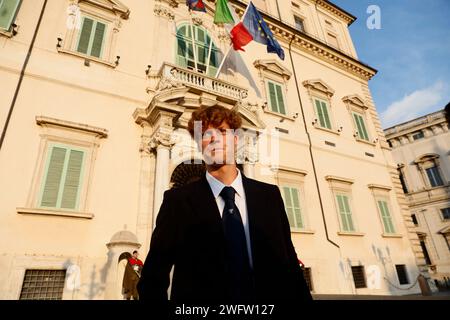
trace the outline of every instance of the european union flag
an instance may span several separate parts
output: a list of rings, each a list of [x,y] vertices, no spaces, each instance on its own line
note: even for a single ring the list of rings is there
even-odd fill
[[[284,60],[284,51],[281,47],[277,40],[274,38],[273,34],[251,1],[248,6],[248,9],[244,18],[243,23],[249,33],[253,36],[253,40],[262,44],[267,45],[267,52],[272,53],[277,53],[280,59]]]

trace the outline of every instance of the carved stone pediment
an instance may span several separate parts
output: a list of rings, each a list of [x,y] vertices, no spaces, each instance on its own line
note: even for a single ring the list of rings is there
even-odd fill
[[[287,80],[291,77],[292,73],[290,70],[285,67],[279,62],[277,60],[271,59],[263,60],[259,59],[261,60],[257,60],[253,63],[256,68],[266,72],[271,72],[282,77],[283,79]]]
[[[342,101],[345,103],[354,105],[363,109],[368,109],[368,107],[364,101],[360,96],[356,95],[347,95],[342,98]]]
[[[75,0],[75,3],[86,3],[114,12],[115,14],[119,14],[123,19],[128,19],[130,13],[130,9],[121,2],[117,0]]]
[[[306,80],[301,83],[309,90],[312,91],[318,91],[323,93],[330,97],[332,97],[335,91],[328,85],[323,81],[319,79],[315,79],[311,80]]]

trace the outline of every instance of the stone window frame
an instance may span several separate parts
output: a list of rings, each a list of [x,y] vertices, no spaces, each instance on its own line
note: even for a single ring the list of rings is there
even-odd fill
[[[349,113],[353,129],[353,136],[356,141],[368,144],[375,147],[375,143],[373,141],[373,136],[372,131],[369,127],[370,114],[368,110],[369,108],[363,99],[359,95],[353,94],[355,95],[348,95],[343,97],[342,100],[346,107]],[[359,137],[358,132],[353,115],[353,113],[357,113],[362,115],[364,122],[365,128],[367,132],[368,136],[368,140],[363,139]]]
[[[382,232],[382,237],[389,238],[399,238],[403,236],[399,232],[399,219],[397,219],[393,209],[391,195],[390,191],[391,191],[393,187],[375,184],[369,184],[367,185],[371,192],[373,197],[377,212]],[[385,201],[387,204],[391,221],[394,229],[394,233],[387,233],[382,217],[382,213],[380,210],[378,203],[379,200]]]
[[[445,176],[440,164],[440,155],[432,153],[428,153],[420,156],[415,159],[414,163],[417,167],[421,177],[426,189],[439,188],[446,186],[449,184],[446,176]],[[443,182],[443,186],[432,186],[426,173],[426,169],[430,168],[435,166],[436,167],[441,178]]]
[[[302,1],[292,1],[291,4],[292,21],[294,26],[296,26],[295,21],[295,16],[299,17],[298,18],[302,19],[303,25],[303,32],[309,34],[311,34],[311,30],[310,21],[304,12],[303,13],[304,9],[302,6]],[[299,7],[297,7],[293,5],[294,3],[298,6]]]
[[[85,60],[85,65],[89,66],[90,61],[102,64],[113,68],[117,67],[120,58],[117,54],[117,42],[118,34],[122,26],[122,21],[129,18],[130,10],[117,0],[108,0],[110,6],[105,5],[94,0],[71,0],[67,10],[69,14],[68,17],[72,19],[73,27],[66,26],[64,38],[61,39],[62,43],[58,42],[57,49],[58,52],[75,56]],[[78,40],[82,30],[83,16],[96,21],[106,24],[106,29],[103,42],[102,55],[100,58],[78,52],[77,49]]]
[[[10,274],[8,281],[10,289],[5,296],[8,300],[19,300],[21,295],[22,288],[25,276],[26,270],[35,269],[43,269],[66,270],[66,284],[74,275],[67,271],[70,271],[71,266],[78,266],[72,261],[76,261],[76,257],[61,256],[35,255],[18,255],[13,258]],[[64,287],[62,300],[72,299],[73,295],[73,291],[67,285]]]
[[[9,30],[1,29],[0,30],[0,36],[4,36],[8,38],[11,38],[17,34],[17,30],[15,29],[20,27],[15,23],[17,19],[22,6],[23,0],[18,0],[18,3],[13,17],[12,17],[10,29]]]
[[[253,64],[258,71],[261,87],[263,88],[262,93],[266,102],[263,107],[264,112],[268,114],[276,116],[280,118],[289,120],[294,121],[294,117],[290,116],[291,110],[289,106],[288,95],[288,82],[293,73],[279,62],[274,59],[258,59],[260,60],[255,60]],[[268,89],[268,81],[271,81],[281,85],[282,89],[283,99],[285,110],[286,113],[284,114],[272,111],[269,105],[269,101],[270,99]]]
[[[437,209],[438,209],[438,211],[441,222],[449,222],[450,220],[450,218],[446,219],[444,217],[442,210],[446,209],[450,209],[450,203],[447,203],[447,204],[439,206]]]
[[[295,168],[285,166],[281,166],[272,166],[271,169],[274,172],[276,180],[284,201],[284,190],[281,188],[285,186],[287,187],[296,188],[299,194],[300,209],[300,213],[304,224],[304,228],[296,228],[290,227],[291,233],[315,234],[315,231],[311,227],[308,212],[307,199],[305,195],[305,178],[307,174],[307,171]]]
[[[366,234],[360,231],[358,218],[355,209],[353,199],[352,186],[355,180],[342,177],[328,175],[324,177],[329,183],[331,192],[333,199],[333,203],[338,220],[339,230],[336,234],[343,236],[363,236]],[[348,197],[354,231],[347,231],[343,229],[343,225],[341,215],[339,209],[339,205],[337,202],[337,194],[342,194]]]
[[[332,133],[337,135],[341,135],[341,129],[335,129],[338,127],[335,121],[334,112],[334,107],[332,102],[332,98],[335,92],[330,86],[320,79],[314,79],[310,80],[306,80],[302,82],[303,86],[307,89],[309,96],[310,102],[313,109],[314,119],[312,122],[313,126],[317,129]],[[315,99],[324,100],[327,104],[331,127],[331,129],[325,128],[320,126],[316,109]]]
[[[89,211],[89,200],[90,194],[89,190],[92,184],[94,167],[96,157],[100,144],[99,140],[108,136],[108,130],[83,124],[42,116],[36,116],[36,123],[41,127],[40,134],[41,139],[35,168],[25,206],[16,208],[17,213],[22,214],[27,214],[48,215],[92,219],[95,215]],[[78,210],[56,208],[44,208],[39,206],[39,199],[43,182],[45,170],[50,150],[49,146],[56,144],[62,144],[84,149],[85,155],[83,166],[83,175],[80,180],[83,182],[80,190]]]

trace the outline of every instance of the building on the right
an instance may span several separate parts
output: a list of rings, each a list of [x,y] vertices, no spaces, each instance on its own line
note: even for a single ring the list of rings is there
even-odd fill
[[[386,138],[392,150],[393,157],[397,163],[397,168],[405,196],[411,212],[411,219],[415,226],[430,274],[439,289],[450,289],[450,135],[449,128],[450,124],[444,109],[407,122],[395,125],[384,130]]]

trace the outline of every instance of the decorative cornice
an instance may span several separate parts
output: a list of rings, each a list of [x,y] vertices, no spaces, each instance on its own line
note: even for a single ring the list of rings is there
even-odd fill
[[[334,176],[330,175],[328,175],[324,178],[328,181],[333,182],[337,182],[349,184],[353,184],[354,182],[354,180],[352,179],[341,177]]]
[[[287,43],[292,43],[293,46],[339,68],[348,72],[366,81],[370,80],[378,71],[352,57],[328,45],[324,42],[311,36],[299,31],[293,27],[280,21],[274,17],[262,12],[260,12],[269,27],[273,33],[275,37],[282,40]],[[233,4],[237,5],[236,10],[241,16],[244,13],[246,6],[242,1],[236,0],[231,0]]]
[[[364,101],[360,96],[356,95],[347,95],[342,98],[342,100],[344,103],[353,105],[361,108],[366,110],[368,107]]]
[[[318,5],[329,12],[345,21],[348,25],[352,24],[356,19],[356,17],[347,12],[330,2],[326,0],[316,0],[317,5]]]
[[[421,155],[414,160],[414,163],[417,164],[423,163],[429,161],[436,160],[434,159],[439,159],[440,155],[438,154],[430,153],[426,153],[428,154]]]
[[[104,1],[96,0],[77,0],[73,1],[76,3],[80,3],[85,2],[101,8],[109,10],[115,13],[115,14],[119,13],[121,18],[126,19],[128,19],[130,14],[130,9],[120,2],[121,1],[115,0],[102,0]]]
[[[328,85],[323,81],[319,79],[313,79],[311,80],[306,80],[302,82],[303,86],[304,86],[310,91],[314,90],[317,91],[321,92],[325,94],[329,97],[331,98],[334,94],[335,91]]]
[[[299,169],[281,165],[272,165],[270,168],[271,171],[274,171],[279,172],[277,171],[286,172],[292,174],[298,174],[304,176],[306,176],[308,172],[305,170]]]
[[[36,123],[41,126],[55,126],[62,127],[79,130],[84,132],[96,134],[99,138],[106,138],[108,135],[108,130],[101,128],[92,126],[85,124],[72,122],[70,121],[53,118],[42,116],[36,116]]]
[[[175,16],[173,10],[162,5],[155,4],[154,8],[154,12],[156,16],[160,16],[161,17],[166,18],[171,21],[174,20]]]
[[[385,190],[389,191],[392,190],[392,187],[388,186],[381,185],[375,184],[368,184],[368,188],[373,189],[378,189]]]
[[[281,64],[281,63],[273,59],[264,60],[260,59],[259,60],[255,60],[253,64],[256,68],[261,70],[264,71],[266,70],[274,73],[281,76],[286,80],[289,80],[292,74],[292,72]]]

